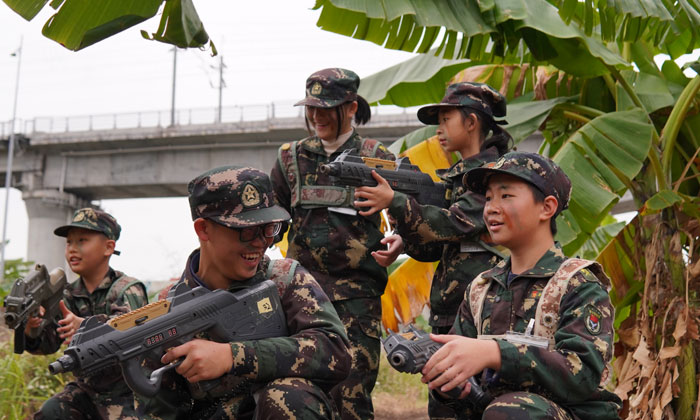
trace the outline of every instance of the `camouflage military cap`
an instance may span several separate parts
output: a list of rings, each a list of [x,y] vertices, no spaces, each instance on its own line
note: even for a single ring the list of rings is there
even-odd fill
[[[533,185],[546,196],[554,196],[558,202],[557,214],[567,208],[571,191],[571,183],[569,178],[559,166],[551,160],[536,153],[516,152],[509,152],[501,157],[498,161],[486,163],[480,167],[471,170],[464,176],[464,182],[471,190],[481,194],[485,194],[490,176],[499,173],[511,175],[521,179]]]
[[[419,109],[417,115],[419,120],[425,124],[432,125],[438,125],[438,113],[441,108],[450,107],[465,107],[480,111],[492,118],[497,117],[505,117],[506,113],[506,100],[499,92],[487,84],[471,82],[462,82],[449,85],[446,92],[441,102],[438,104],[426,106]],[[494,121],[498,124],[506,124],[504,120]]]
[[[324,108],[331,108],[357,99],[357,91],[360,83],[360,79],[358,75],[352,71],[340,68],[327,68],[314,73],[306,80],[306,97],[302,100],[296,103],[295,106],[299,106],[303,105]]]
[[[58,227],[54,230],[54,234],[62,237],[66,237],[70,229],[76,227],[95,231],[103,233],[108,238],[115,241],[119,239],[121,230],[121,226],[117,222],[115,218],[106,212],[92,208],[82,208],[75,211],[72,220],[70,224]]]
[[[283,208],[275,204],[271,182],[267,174],[255,168],[235,166],[222,166],[203,173],[191,181],[188,186],[190,207],[193,220],[200,218],[210,219],[227,227],[239,228],[289,220],[291,216]]]

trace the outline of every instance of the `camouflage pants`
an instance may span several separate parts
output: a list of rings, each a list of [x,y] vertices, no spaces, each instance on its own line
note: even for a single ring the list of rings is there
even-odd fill
[[[38,412],[34,414],[34,419],[47,420],[79,419],[92,420],[134,420],[138,419],[134,410],[133,393],[123,382],[115,384],[110,391],[99,392],[82,381],[75,381],[67,384],[63,390],[46,401]]]
[[[359,298],[333,302],[335,308],[346,329],[350,343],[352,355],[352,363],[350,373],[346,379],[331,390],[331,394],[343,420],[365,420],[374,418],[371,394],[375,384],[379,368],[381,323],[381,304],[379,296],[371,298]]]
[[[487,420],[505,420],[509,419],[520,420],[573,420],[573,418],[564,408],[549,400],[537,394],[522,392],[517,392],[502,395],[494,399],[484,412],[482,419]]]
[[[327,419],[337,419],[338,415],[331,399],[322,389],[309,380],[301,378],[281,378],[268,383],[252,395],[238,395],[222,402],[214,403],[210,400],[196,400],[192,412],[187,418],[194,419],[226,420],[253,419],[257,420],[270,419],[295,419],[304,420]]]
[[[431,419],[442,419],[449,418],[453,419],[512,420],[574,420],[573,416],[567,412],[567,410],[553,402],[537,394],[524,392],[515,392],[501,395],[495,398],[486,408],[482,413],[471,409],[466,401],[460,399],[460,409],[454,404],[455,410],[458,414],[452,417],[433,417],[431,414]]]

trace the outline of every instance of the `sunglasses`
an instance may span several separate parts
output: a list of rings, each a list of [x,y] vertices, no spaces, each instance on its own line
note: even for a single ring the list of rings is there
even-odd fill
[[[280,232],[282,226],[282,222],[276,222],[263,225],[259,225],[255,226],[238,229],[240,233],[240,242],[249,242],[261,236],[261,233],[264,238],[272,238]]]

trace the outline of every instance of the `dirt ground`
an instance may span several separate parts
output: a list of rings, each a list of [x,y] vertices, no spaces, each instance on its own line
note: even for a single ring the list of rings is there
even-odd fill
[[[415,393],[410,392],[409,394],[399,395],[385,393],[381,393],[373,395],[373,401],[375,416],[375,420],[428,420],[427,408],[427,404],[422,405],[417,403],[417,395],[411,395]]]

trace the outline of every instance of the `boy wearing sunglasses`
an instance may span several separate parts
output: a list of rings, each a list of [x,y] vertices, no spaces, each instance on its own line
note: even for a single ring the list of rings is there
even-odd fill
[[[271,260],[264,254],[282,225],[290,216],[285,210],[274,204],[271,184],[267,174],[254,168],[226,166],[210,170],[191,181],[188,186],[191,214],[201,247],[190,254],[181,281],[192,287],[202,286],[211,290],[224,289],[234,292],[254,286],[267,279],[273,280],[277,285],[290,336],[225,343],[208,341],[206,335],[168,350],[160,361],[165,364],[182,360],[175,373],[164,379],[164,385],[174,394],[158,396],[158,400],[168,402],[178,417],[199,418],[332,418],[335,409],[326,392],[348,375],[351,359],[347,349],[348,341],[342,324],[329,299],[314,278],[293,259]],[[136,403],[140,412],[161,417],[160,410],[154,411],[154,405]],[[221,378],[217,386],[206,390],[199,386],[199,381]]]

